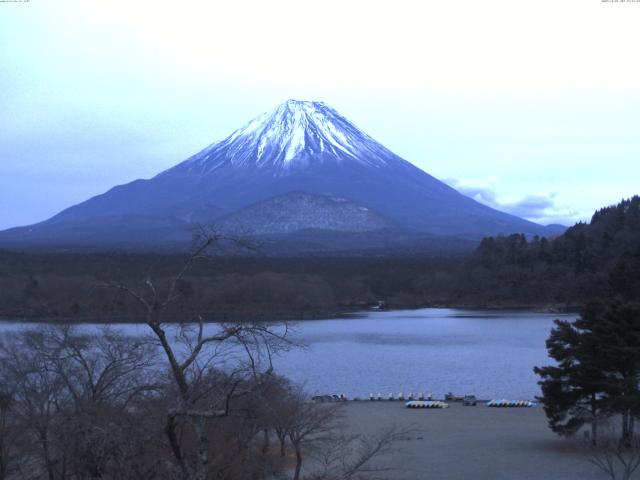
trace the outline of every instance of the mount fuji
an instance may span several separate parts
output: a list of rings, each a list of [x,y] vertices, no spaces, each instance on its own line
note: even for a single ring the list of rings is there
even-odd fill
[[[323,239],[316,247],[326,251],[340,244],[340,235],[349,237],[349,248],[367,248],[375,237],[390,249],[411,239],[453,237],[475,240],[488,235],[519,233],[542,236],[557,233],[548,228],[486,206],[460,193],[393,153],[322,102],[289,100],[271,112],[260,115],[226,138],[207,147],[186,160],[148,180],[141,179],[122,185],[65,210],[41,223],[0,232],[0,246],[110,247],[155,247],[180,246],[189,242],[195,224],[208,224],[223,230],[268,237],[276,241],[292,240],[298,235]]]

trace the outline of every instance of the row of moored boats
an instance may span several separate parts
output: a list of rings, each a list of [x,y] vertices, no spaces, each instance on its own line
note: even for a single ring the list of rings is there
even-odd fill
[[[486,402],[486,406],[491,407],[518,408],[529,408],[535,406],[534,402],[523,400],[518,400],[514,401],[510,400],[500,399],[498,400],[493,400]],[[442,401],[407,401],[405,405],[408,408],[448,408],[449,404]]]

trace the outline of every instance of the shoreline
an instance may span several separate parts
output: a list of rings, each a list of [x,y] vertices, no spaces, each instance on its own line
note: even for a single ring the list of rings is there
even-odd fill
[[[333,319],[347,319],[380,312],[389,312],[412,311],[427,309],[443,309],[468,310],[491,312],[524,311],[542,314],[578,314],[582,307],[577,305],[569,306],[551,305],[525,305],[513,306],[509,305],[489,306],[477,306],[465,304],[442,304],[438,303],[411,307],[395,306],[383,309],[347,307],[339,309],[304,311],[297,312],[293,311],[257,315],[245,314],[238,312],[227,312],[209,315],[203,323],[218,323],[243,321],[263,323],[300,322]],[[102,324],[106,325],[117,324],[137,324],[144,323],[144,317],[131,317],[127,316],[107,318],[71,317],[57,317],[53,316],[0,314],[0,322],[34,323],[68,324]],[[180,323],[179,321],[165,323]]]
[[[273,315],[246,315],[239,313],[229,313],[207,316],[203,319],[205,324],[212,323],[236,322],[242,320],[251,322],[278,323],[290,321],[305,321],[322,320],[332,318],[347,318],[361,312],[366,314],[367,310],[355,309],[346,311],[334,311],[290,312]],[[140,324],[145,323],[144,317],[130,317],[126,316],[106,318],[74,317],[61,317],[34,315],[20,315],[0,314],[0,322],[39,323],[47,322],[53,324],[103,324],[107,325],[114,324]],[[182,323],[179,321],[168,321],[162,323]]]

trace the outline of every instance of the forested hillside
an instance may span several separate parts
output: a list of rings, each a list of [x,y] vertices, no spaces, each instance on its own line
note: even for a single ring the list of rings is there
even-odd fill
[[[466,261],[458,278],[458,284],[454,296],[456,301],[477,305],[543,305],[556,306],[579,305],[606,294],[610,273],[621,272],[640,261],[640,197],[636,196],[617,205],[598,210],[593,216],[589,224],[579,223],[567,230],[565,234],[551,239],[535,237],[529,241],[522,235],[485,238],[471,257]]]

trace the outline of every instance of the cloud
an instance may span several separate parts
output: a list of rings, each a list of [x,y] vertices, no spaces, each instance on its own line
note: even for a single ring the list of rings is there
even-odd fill
[[[512,203],[504,203],[502,206],[508,210],[508,212],[525,218],[537,218],[548,215],[549,211],[553,211],[557,209],[556,200],[557,193],[552,193],[546,196],[544,195],[529,195],[519,200]]]
[[[498,204],[496,197],[495,188],[499,182],[499,178],[494,176],[488,176],[490,177],[466,179],[458,179],[452,178],[443,180],[448,184],[463,194],[470,197],[479,202],[493,207]]]
[[[545,194],[530,194],[520,198],[499,197],[496,192],[499,184],[499,178],[494,176],[481,178],[459,179],[450,178],[444,181],[463,194],[479,202],[496,209],[543,225],[558,224],[569,226],[585,218],[585,214],[570,208],[559,201],[557,192],[552,192]]]

